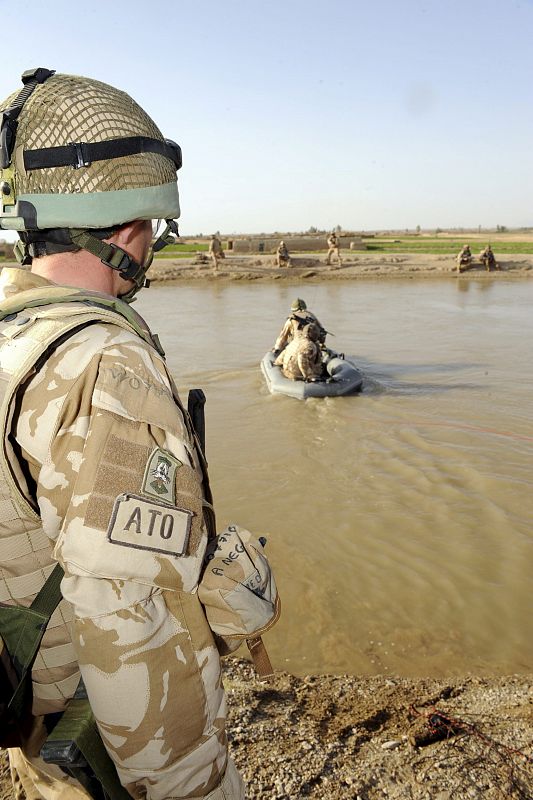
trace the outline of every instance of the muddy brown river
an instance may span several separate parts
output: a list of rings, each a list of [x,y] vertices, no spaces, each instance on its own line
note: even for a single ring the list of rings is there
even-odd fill
[[[199,386],[206,392],[207,452],[219,526],[234,521],[266,536],[282,599],[283,618],[265,639],[275,666],[300,675],[318,672],[447,676],[469,672],[499,674],[531,670],[533,651],[532,609],[533,425],[533,281],[479,281],[467,279],[435,281],[394,280],[296,285],[220,283],[151,287],[135,304],[162,339],[172,371],[185,400],[187,389]],[[268,393],[258,363],[271,346],[295,296],[302,296],[332,335],[328,343],[351,358],[365,373],[364,391],[358,396],[301,401]]]

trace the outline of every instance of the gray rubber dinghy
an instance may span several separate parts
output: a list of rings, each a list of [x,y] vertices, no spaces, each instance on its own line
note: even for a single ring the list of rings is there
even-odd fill
[[[319,397],[338,396],[356,393],[361,390],[363,382],[363,374],[350,362],[336,354],[326,362],[328,377],[324,380],[309,382],[302,380],[292,380],[285,377],[280,367],[274,365],[275,355],[271,350],[265,354],[261,362],[261,368],[266,380],[270,393],[279,393],[299,399],[305,399],[313,397]]]

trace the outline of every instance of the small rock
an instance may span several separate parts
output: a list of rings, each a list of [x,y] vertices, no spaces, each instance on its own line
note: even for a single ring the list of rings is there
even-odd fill
[[[395,749],[401,745],[401,740],[390,740],[381,744],[381,748],[384,750],[390,750]]]

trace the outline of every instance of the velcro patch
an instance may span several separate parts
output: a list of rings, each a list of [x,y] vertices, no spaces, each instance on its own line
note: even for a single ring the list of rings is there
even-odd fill
[[[137,495],[124,493],[116,498],[107,533],[108,540],[114,544],[178,556],[184,555],[189,537],[193,512],[147,499]]]

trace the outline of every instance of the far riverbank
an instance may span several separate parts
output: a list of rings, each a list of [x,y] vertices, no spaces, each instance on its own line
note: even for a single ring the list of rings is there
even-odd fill
[[[533,277],[533,254],[523,254],[507,256],[499,260],[500,270],[488,272],[481,264],[475,263],[467,272],[457,273],[455,259],[447,255],[417,254],[383,254],[364,252],[342,254],[342,265],[334,264],[327,266],[324,255],[303,253],[292,256],[292,266],[288,268],[278,268],[272,255],[227,256],[220,262],[218,271],[214,271],[211,262],[206,255],[197,255],[191,258],[158,258],[150,269],[149,277],[153,282],[180,281],[257,281],[261,282],[282,281],[333,281],[358,279],[417,278],[444,278],[456,280],[473,279],[484,281]]]

